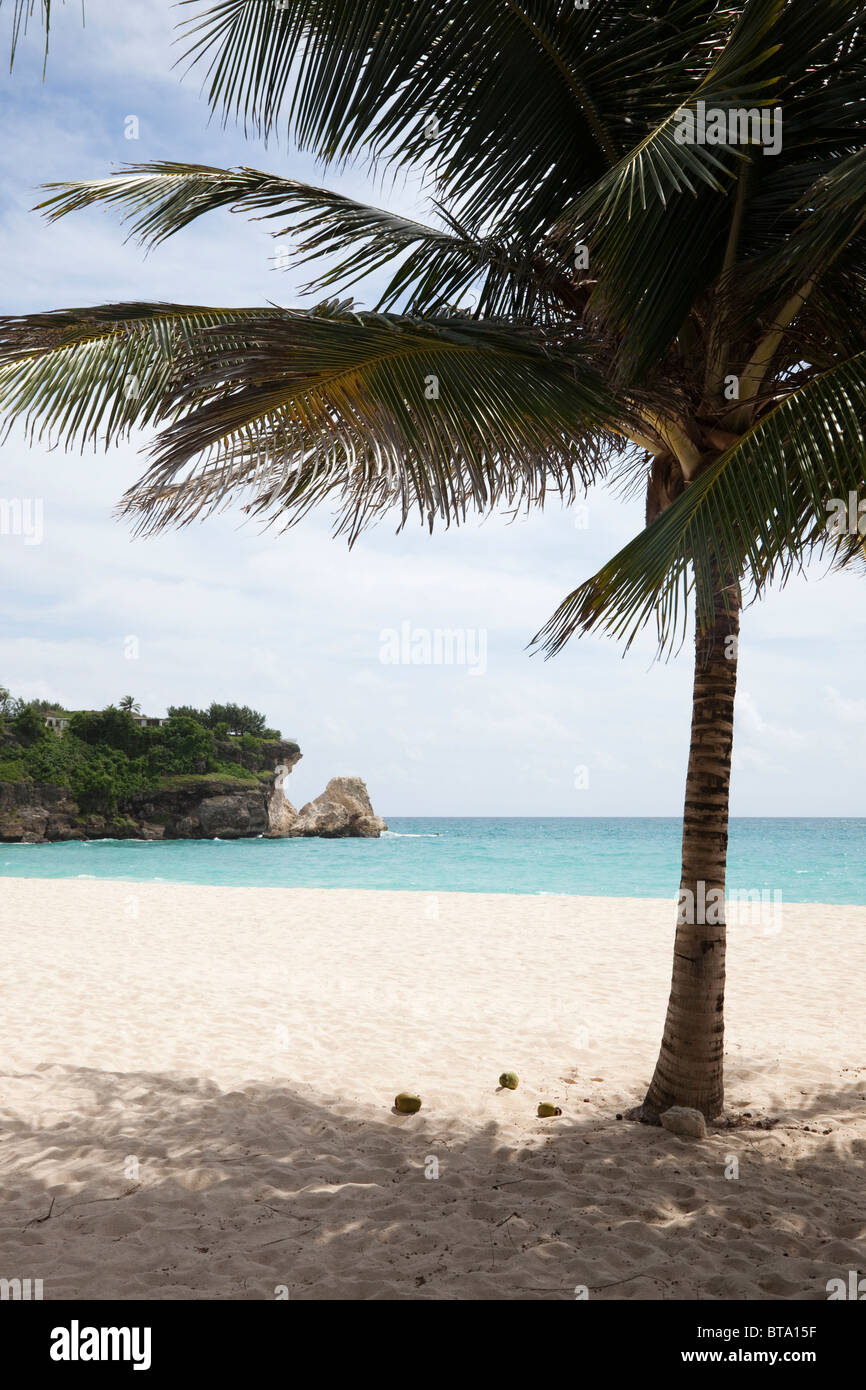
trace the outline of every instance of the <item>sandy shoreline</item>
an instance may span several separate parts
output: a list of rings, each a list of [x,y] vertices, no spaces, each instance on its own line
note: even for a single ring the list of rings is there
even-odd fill
[[[42,1278],[45,1298],[274,1298],[281,1287],[293,1298],[572,1298],[585,1285],[591,1298],[826,1298],[826,1280],[866,1267],[866,1008],[866,908],[785,904],[781,928],[731,927],[728,994],[728,1104],[777,1121],[773,1128],[714,1132],[699,1144],[614,1119],[641,1097],[656,1057],[668,987],[674,908],[661,900],[330,890],[221,888],[68,880],[3,879],[2,1089],[0,1093],[0,1277]],[[419,1116],[397,1117],[389,1107],[400,1089],[417,1089],[425,1103]],[[536,1119],[540,1097],[563,1106],[561,1120]],[[517,1092],[496,1092],[502,1069],[520,1073]]]

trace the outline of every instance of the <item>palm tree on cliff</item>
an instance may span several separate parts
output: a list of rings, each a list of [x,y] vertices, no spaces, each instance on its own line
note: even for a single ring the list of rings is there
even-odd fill
[[[55,440],[111,444],[135,427],[159,425],[151,467],[121,504],[145,532],[186,523],[242,494],[249,513],[290,526],[317,503],[330,503],[348,540],[384,511],[444,524],[499,505],[534,505],[610,475],[616,486],[646,487],[646,529],[566,599],[537,638],[551,655],[575,633],[603,629],[629,642],[653,621],[663,650],[680,639],[688,607],[696,614],[694,704],[684,820],[681,901],[667,1023],[643,1118],[680,1102],[715,1116],[723,1107],[724,883],[740,603],[824,543],[828,499],[849,496],[866,478],[863,414],[866,403],[866,36],[855,0],[654,0],[636,12],[630,0],[577,6],[570,0],[449,0],[330,0],[225,0],[189,21],[192,61],[208,63],[210,104],[267,136],[283,125],[328,163],[369,155],[385,170],[429,165],[438,198],[431,226],[275,174],[163,162],[134,166],[110,178],[56,186],[44,207],[53,218],[101,202],[121,209],[141,241],[154,245],[211,209],[226,206],[274,221],[275,236],[292,233],[300,261],[325,258],[311,291],[334,295],[388,266],[389,280],[374,313],[333,297],[308,310],[134,303],[23,316],[0,324],[0,407]],[[834,540],[847,561],[858,537]]]

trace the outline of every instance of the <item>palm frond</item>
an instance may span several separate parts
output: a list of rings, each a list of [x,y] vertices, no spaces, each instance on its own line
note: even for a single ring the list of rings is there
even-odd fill
[[[593,576],[567,597],[534,640],[551,656],[577,632],[600,629],[631,643],[645,623],[655,616],[661,648],[668,647],[684,630],[692,571],[701,571],[708,582],[714,567],[737,564],[757,597],[774,577],[784,582],[811,552],[831,542],[827,527],[831,499],[847,499],[850,491],[862,492],[866,478],[866,353],[839,364],[793,393],[730,448],[660,516]],[[700,609],[700,594],[713,592],[709,582],[696,585],[699,597],[698,622],[709,621],[712,613]]]
[[[199,333],[219,325],[237,325],[252,314],[259,320],[265,311],[153,303],[127,303],[0,318],[0,421],[7,432],[14,422],[22,420],[32,437],[70,446],[103,443],[107,446],[127,437],[133,427],[143,427],[165,418],[170,393],[179,385],[178,361]]]
[[[551,226],[580,190],[591,184],[635,142],[636,121],[665,108],[671,90],[689,90],[689,75],[705,61],[705,48],[719,32],[718,6],[710,0],[667,0],[640,8],[627,0],[609,0],[580,9],[567,0],[453,0],[446,4],[423,5],[407,0],[288,0],[278,7],[269,0],[226,0],[197,11],[186,23],[191,61],[204,64],[211,107],[267,136],[284,123],[300,145],[329,160],[368,155],[389,165],[434,164],[439,193],[469,225],[505,224],[529,237]]]
[[[707,73],[690,92],[682,92],[662,120],[627,152],[615,166],[582,194],[562,220],[583,226],[616,218],[617,229],[656,200],[665,206],[672,196],[688,191],[694,196],[702,185],[717,194],[728,188],[740,154],[738,146],[687,140],[689,118],[696,133],[698,102],[726,114],[737,107],[768,105],[780,80],[778,74],[765,70],[759,77],[756,69],[764,69],[777,47],[767,40],[787,0],[747,0],[733,31]]]
[[[52,221],[100,203],[121,209],[130,237],[154,247],[207,213],[223,207],[285,224],[272,233],[276,238],[291,232],[297,249],[292,265],[339,256],[337,263],[319,274],[304,290],[320,294],[342,288],[381,268],[399,261],[377,307],[391,308],[398,304],[409,313],[440,311],[477,285],[476,315],[529,318],[573,292],[570,280],[535,251],[491,237],[479,237],[440,209],[443,227],[429,226],[327,190],[246,167],[225,169],[208,166],[162,161],[129,166],[108,178],[48,184],[53,195],[37,206]]]
[[[866,226],[866,127],[860,133],[861,147],[846,159],[838,160],[801,196],[796,210],[804,214],[802,227],[798,234],[790,238],[786,248],[787,257],[788,283],[799,282],[820,274],[825,265]]]
[[[728,228],[736,206],[733,176],[743,163],[754,169],[759,186],[778,158],[768,159],[754,145],[691,143],[686,118],[694,120],[698,102],[722,116],[779,107],[795,76],[802,100],[812,90],[797,66],[806,68],[819,31],[826,47],[832,47],[827,30],[840,41],[852,18],[847,0],[829,0],[837,28],[834,32],[826,19],[817,27],[797,0],[751,0],[739,9],[739,20],[705,74],[681,100],[673,101],[663,120],[592,186],[582,192],[560,222],[556,235],[561,242],[588,244],[596,285],[589,306],[622,335],[618,367],[625,380],[637,379],[666,352],[702,289],[708,289],[721,272]],[[828,80],[818,61],[816,73],[809,70],[809,80],[818,88]],[[669,266],[677,262],[677,276],[670,276]]]
[[[31,19],[38,4],[40,13],[40,27],[44,31],[45,53],[45,62],[47,64],[52,0],[12,0],[12,19],[10,53],[10,70],[14,65],[17,48],[22,36],[26,34],[29,20]],[[4,1],[0,0],[0,9]]]
[[[394,509],[403,524],[413,510],[431,527],[436,517],[448,523],[502,502],[518,507],[542,500],[549,489],[571,497],[577,481],[585,483],[598,476],[618,442],[612,431],[627,410],[592,370],[589,349],[558,353],[504,325],[478,324],[459,317],[420,321],[402,316],[345,313],[339,306],[328,312],[281,311],[244,324],[241,331],[212,329],[197,337],[182,365],[186,380],[173,399],[181,417],[156,438],[154,465],[123,501],[147,532],[186,522],[241,494],[248,494],[247,510],[291,525],[312,506],[326,500],[338,507],[338,529],[353,538],[378,514]]]

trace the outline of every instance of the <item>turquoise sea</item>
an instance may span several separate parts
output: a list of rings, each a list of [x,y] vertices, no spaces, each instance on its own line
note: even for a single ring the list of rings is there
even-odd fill
[[[392,818],[388,834],[377,840],[321,840],[317,839],[153,842],[108,840],[37,845],[0,845],[0,876],[81,878],[244,886],[392,889],[677,898],[681,825],[677,818]],[[731,822],[728,881],[730,891],[781,893],[783,901],[866,904],[866,819],[744,818]]]

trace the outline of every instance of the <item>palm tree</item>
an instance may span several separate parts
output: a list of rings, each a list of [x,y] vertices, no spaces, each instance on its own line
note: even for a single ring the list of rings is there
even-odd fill
[[[243,494],[248,512],[291,526],[314,505],[328,501],[349,541],[383,511],[445,524],[500,504],[533,505],[609,476],[617,487],[646,487],[646,529],[563,602],[536,640],[551,655],[575,633],[603,629],[629,642],[652,619],[663,651],[681,639],[689,606],[696,620],[693,720],[685,803],[680,905],[669,1008],[658,1065],[639,1117],[650,1120],[676,1102],[716,1116],[723,1108],[724,886],[740,606],[827,542],[827,503],[864,484],[866,372],[866,39],[859,0],[652,0],[639,9],[623,0],[577,7],[569,0],[364,0],[224,1],[188,20],[192,62],[207,62],[211,106],[269,136],[284,124],[326,163],[370,156],[384,173],[431,164],[438,200],[429,226],[275,174],[166,162],[138,165],[107,179],[55,185],[44,208],[52,219],[100,202],[120,209],[141,242],[154,245],[217,206],[275,220],[275,236],[293,233],[300,260],[326,260],[309,290],[333,296],[387,265],[391,277],[373,313],[333,297],[307,310],[136,303],[7,318],[0,323],[0,409],[56,441],[112,443],[135,427],[158,425],[152,464],[121,505],[144,532],[186,523]],[[840,564],[856,553],[859,537],[832,540]],[[725,143],[704,139],[708,112]]]
[[[127,695],[118,700],[118,708],[122,711],[131,714],[135,713],[138,714],[141,710],[140,704],[135,701],[133,696]]]

